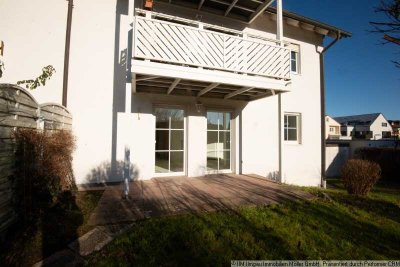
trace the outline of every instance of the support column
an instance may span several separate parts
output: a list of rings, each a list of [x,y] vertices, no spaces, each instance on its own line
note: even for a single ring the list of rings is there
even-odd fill
[[[128,9],[127,16],[123,18],[122,22],[124,27],[122,34],[127,37],[126,44],[127,45],[126,52],[126,74],[127,80],[126,78],[125,100],[125,113],[132,113],[131,101],[132,103],[132,95],[135,85],[134,77],[132,77],[131,71],[131,67],[133,43],[134,12],[134,0],[129,0],[128,3]]]
[[[282,0],[277,0],[277,28],[276,39],[282,43],[283,39],[283,23],[282,6]]]
[[[283,146],[284,139],[283,135],[284,117],[284,115],[282,109],[282,96],[280,92],[277,97],[278,97],[278,147],[278,167],[279,173],[278,178],[281,183],[285,182],[284,180],[283,161],[283,153],[284,155]]]
[[[284,155],[283,146],[284,139],[283,137],[284,115],[282,109],[282,96],[280,92],[278,95],[278,146],[279,146],[278,150],[279,178],[280,182],[284,183],[283,158],[283,153]],[[279,42],[281,47],[282,45],[283,47],[283,25],[282,4],[282,0],[277,0],[277,27],[276,38]],[[281,55],[281,57],[281,62],[283,59]]]

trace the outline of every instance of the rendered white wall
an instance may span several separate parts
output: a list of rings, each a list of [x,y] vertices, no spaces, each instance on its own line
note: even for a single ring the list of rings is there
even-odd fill
[[[350,156],[350,149],[351,148],[342,146],[336,145],[338,146],[327,146],[326,149],[326,176],[329,177],[339,177],[340,175],[341,169],[342,167],[349,158]]]
[[[20,80],[33,79],[39,76],[42,72],[42,68],[48,65],[52,65],[57,71],[47,83],[45,87],[41,87],[31,92],[40,103],[49,102],[61,103],[64,56],[65,34],[66,27],[67,1],[29,0],[0,0],[0,40],[4,41],[5,46],[3,60],[5,64],[5,70],[0,82],[15,83]]]
[[[277,96],[266,98],[249,103],[242,112],[242,173],[253,173],[273,179],[277,179],[279,169],[278,146],[278,107]]]
[[[155,118],[153,111],[155,107],[167,107],[180,108],[185,111],[186,129],[186,174],[190,177],[202,176],[206,174],[207,158],[206,159],[207,145],[207,121],[206,114],[207,110],[222,110],[229,111],[235,114],[243,108],[244,103],[237,101],[232,101],[226,100],[222,105],[220,100],[210,99],[202,99],[203,106],[199,113],[195,107],[196,99],[192,97],[153,95],[137,94],[132,96],[132,114],[122,113],[118,113],[117,160],[122,161],[125,147],[129,147],[131,154],[131,163],[138,174],[133,177],[136,179],[149,179],[156,176],[155,169]],[[232,148],[233,157],[232,160],[233,173],[236,171],[234,162],[237,158],[239,152]],[[236,125],[235,122],[237,118],[233,116],[232,132]]]
[[[74,5],[71,44],[70,77],[68,101],[68,108],[74,115],[73,125],[77,140],[77,148],[74,158],[74,167],[77,183],[85,183],[97,179],[100,173],[105,172],[106,181],[113,181],[120,180],[121,166],[116,163],[124,158],[123,152],[117,150],[117,136],[122,133],[133,136],[131,141],[135,140],[132,131],[118,131],[118,116],[125,111],[125,91],[127,78],[128,50],[129,45],[128,41],[129,23],[131,19],[129,12],[130,4],[129,0],[78,0]],[[134,126],[127,123],[131,130]],[[117,157],[118,151],[121,155]]]
[[[301,143],[296,145],[284,144],[283,177],[283,181],[290,184],[307,185],[311,185],[316,186],[320,184],[321,170],[321,145],[320,140],[321,136],[320,109],[320,80],[319,57],[314,43],[300,42],[300,51],[301,73],[297,75],[292,75],[292,91],[282,95],[283,112],[296,112],[301,113]],[[295,42],[295,40],[290,41]]]
[[[131,102],[132,113],[125,113],[126,91],[129,80],[129,61],[131,50],[130,35],[133,7],[133,0],[79,0],[74,3],[71,45],[68,103],[68,109],[72,112],[74,132],[77,137],[77,146],[73,165],[77,183],[95,182],[104,178],[108,181],[120,180],[118,162],[123,160],[125,147],[130,147],[131,161],[136,170],[137,178],[148,179],[154,176],[154,118],[152,111],[154,104],[183,105],[187,113],[187,176],[198,176],[204,174],[206,162],[206,120],[204,113],[198,114],[194,107],[195,99],[187,97],[143,96],[135,95]],[[5,75],[1,82],[14,82],[20,79],[36,77],[44,65],[52,64],[58,71],[46,86],[33,92],[39,102],[61,102],[64,47],[67,6],[67,1],[54,1],[2,0],[0,4],[0,37],[6,44],[4,59],[6,66]],[[320,181],[320,147],[319,58],[316,49],[322,42],[321,36],[311,32],[284,24],[285,40],[300,44],[301,74],[292,76],[291,92],[282,95],[283,111],[302,113],[302,144],[294,145],[284,144],[284,182],[303,185],[318,185]],[[234,114],[233,170],[237,172],[252,173],[275,179],[278,169],[278,113],[277,96],[248,103],[222,100],[203,99],[205,108],[215,109],[222,108],[231,110]],[[266,17],[261,17],[250,25],[201,12],[203,21],[263,35],[271,38],[275,37],[276,22]],[[167,11],[175,15],[196,19],[197,12],[178,8],[169,8],[157,3],[156,11]],[[47,6],[43,10],[37,6]]]

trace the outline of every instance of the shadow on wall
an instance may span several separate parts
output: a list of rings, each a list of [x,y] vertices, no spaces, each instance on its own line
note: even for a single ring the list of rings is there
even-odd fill
[[[117,149],[117,132],[118,124],[117,122],[118,112],[125,112],[125,95],[126,83],[129,83],[131,79],[130,70],[130,60],[126,60],[132,56],[132,31],[128,31],[128,40],[127,44],[121,44],[120,40],[122,17],[129,15],[129,0],[117,0],[116,6],[115,21],[114,52],[114,64],[113,87],[112,128],[112,139],[111,162],[105,163],[93,170],[88,176],[92,176],[93,181],[97,179],[113,178],[115,179],[106,181],[114,181],[120,177],[121,177],[121,163],[116,161],[117,157],[116,153]],[[128,47],[120,49],[121,45]],[[103,172],[100,170],[107,170],[107,172]],[[92,180],[86,179],[89,183]],[[103,174],[99,176],[100,172]],[[92,175],[96,174],[94,178]]]
[[[326,176],[329,177],[336,177],[340,176],[340,173],[342,168],[345,163],[350,157],[350,150],[348,146],[340,146],[339,145],[338,150],[332,160],[326,164]],[[327,147],[326,149],[326,153],[334,153],[329,151],[329,149],[333,149],[336,147]]]
[[[86,181],[89,183],[98,183],[115,182],[119,182],[124,180],[126,174],[129,180],[132,181],[138,180],[139,172],[137,167],[130,162],[126,167],[124,161],[118,161],[114,164],[114,168],[113,170],[111,162],[104,162],[98,166],[92,169],[86,177]]]

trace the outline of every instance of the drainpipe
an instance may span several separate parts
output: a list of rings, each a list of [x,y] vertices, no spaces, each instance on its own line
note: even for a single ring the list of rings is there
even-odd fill
[[[341,37],[341,33],[342,32],[338,31],[335,39],[319,53],[320,57],[320,91],[321,113],[321,187],[326,188],[325,175],[326,177],[326,141],[325,137],[326,133],[325,118],[325,86],[324,63],[324,55]]]
[[[67,0],[68,2],[68,7],[66,35],[65,45],[64,64],[63,83],[62,102],[62,106],[67,107],[68,84],[69,65],[70,45],[71,30],[72,22],[72,20],[73,0]]]

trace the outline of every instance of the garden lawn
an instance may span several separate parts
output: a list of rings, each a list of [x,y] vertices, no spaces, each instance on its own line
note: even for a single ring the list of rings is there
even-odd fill
[[[234,259],[344,259],[400,259],[400,187],[388,186],[379,186],[367,197],[359,197],[349,196],[343,189],[341,183],[336,180],[331,182],[334,187],[324,191],[317,189],[303,188],[317,195],[317,199],[310,201],[288,202],[284,204],[261,207],[245,207],[235,210],[147,219],[134,224],[131,229],[113,241],[101,251],[88,258],[86,264],[90,266],[124,266],[128,265],[141,266],[230,266],[230,261]],[[323,197],[322,192],[326,193],[330,198]]]
[[[54,253],[67,247],[69,243],[94,228],[94,227],[87,224],[91,213],[96,206],[103,192],[104,191],[91,191],[87,192],[78,192],[74,202],[55,206],[39,217],[35,225],[31,225],[27,227],[16,226],[1,246],[0,257],[0,266],[29,266],[49,256]]]

